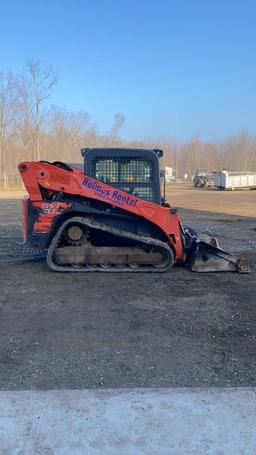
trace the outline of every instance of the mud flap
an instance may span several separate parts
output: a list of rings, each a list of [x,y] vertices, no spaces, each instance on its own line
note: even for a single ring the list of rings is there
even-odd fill
[[[192,271],[197,272],[229,272],[250,273],[250,270],[246,260],[238,258],[227,252],[218,247],[218,244],[214,245],[206,242],[198,238],[194,238],[194,239],[190,247],[186,262],[186,264],[190,267]]]

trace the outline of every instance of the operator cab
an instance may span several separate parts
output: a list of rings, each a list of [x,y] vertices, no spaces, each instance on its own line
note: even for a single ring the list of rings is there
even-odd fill
[[[136,197],[159,204],[161,203],[160,173],[159,160],[163,155],[163,151],[158,149],[140,149],[118,148],[85,148],[81,150],[84,160],[84,173],[89,176],[112,186],[120,189]]]

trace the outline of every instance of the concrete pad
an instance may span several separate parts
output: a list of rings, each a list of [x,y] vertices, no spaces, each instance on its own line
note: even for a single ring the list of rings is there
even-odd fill
[[[0,454],[16,455],[53,455],[96,455],[100,454],[109,455],[128,455],[213,454],[244,454],[248,455],[256,453],[256,396],[253,388],[209,388],[205,389],[174,388],[170,389],[138,389],[30,391],[8,392],[0,391]]]

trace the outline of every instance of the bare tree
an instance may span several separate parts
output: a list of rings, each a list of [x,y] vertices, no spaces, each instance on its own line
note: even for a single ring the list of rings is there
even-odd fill
[[[118,136],[119,133],[121,129],[124,125],[126,120],[124,115],[119,113],[118,113],[114,115],[114,123],[112,127],[111,128],[109,135],[112,136]]]
[[[11,72],[6,74],[2,71],[0,71],[0,178],[2,183],[5,189],[7,186],[7,168],[6,151],[9,137],[10,133],[10,127],[12,126],[17,110],[17,81],[15,77]]]
[[[70,161],[74,160],[74,156],[79,153],[79,149],[83,147],[87,138],[90,138],[89,132],[93,132],[90,123],[90,119],[89,114],[83,111],[77,112],[72,112],[53,106],[49,112],[48,123],[47,121],[48,131],[45,140],[47,142],[46,149],[47,156],[51,153],[59,160],[66,160]]]
[[[27,78],[24,75],[20,77],[18,86],[19,96],[19,105],[17,122],[22,148],[26,157],[30,159],[34,159],[34,138],[33,117],[33,113],[32,102],[30,94],[30,84]]]
[[[29,74],[29,86],[30,92],[32,99],[31,107],[32,107],[31,111],[33,123],[34,140],[37,159],[39,161],[41,156],[40,149],[40,134],[42,125],[45,118],[45,114],[44,103],[50,96],[52,90],[56,84],[58,79],[56,75],[51,68],[43,67],[40,61],[36,59],[31,58],[26,60],[26,68]]]

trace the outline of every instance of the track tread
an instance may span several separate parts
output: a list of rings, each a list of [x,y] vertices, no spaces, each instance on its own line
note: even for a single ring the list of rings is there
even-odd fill
[[[110,272],[114,273],[127,272],[133,273],[136,272],[153,272],[157,273],[161,272],[165,272],[171,268],[174,263],[174,257],[172,249],[163,241],[142,236],[118,229],[85,217],[73,217],[68,220],[59,228],[48,250],[47,259],[47,263],[50,268],[55,271],[68,272],[105,272],[103,273]],[[53,257],[55,249],[58,245],[59,241],[64,230],[69,223],[79,223],[93,229],[98,229],[112,234],[139,242],[147,245],[159,247],[167,252],[169,256],[169,263],[164,268],[155,268],[152,266],[140,266],[136,269],[128,266],[118,268],[111,266],[108,268],[100,266],[84,266],[80,267],[64,266],[56,264]]]

